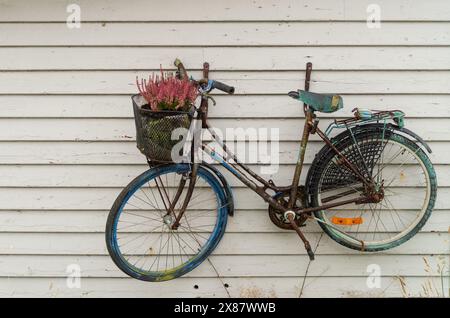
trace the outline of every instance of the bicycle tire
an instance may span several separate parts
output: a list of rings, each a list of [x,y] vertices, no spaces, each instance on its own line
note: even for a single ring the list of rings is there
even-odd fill
[[[105,235],[106,243],[109,254],[114,262],[123,272],[131,277],[144,281],[157,282],[165,281],[173,279],[183,275],[191,271],[202,263],[213,251],[217,246],[224,234],[227,222],[227,203],[225,193],[220,183],[214,175],[203,167],[199,166],[198,173],[198,177],[203,179],[210,186],[216,197],[218,205],[217,220],[213,231],[207,242],[202,248],[197,255],[181,266],[160,272],[150,271],[145,272],[134,267],[125,259],[120,250],[117,240],[117,224],[123,209],[131,196],[138,191],[141,187],[159,176],[170,173],[189,173],[192,165],[186,164],[172,164],[168,165],[158,166],[144,172],[129,183],[121,192],[115,201],[110,211],[107,221]]]
[[[379,138],[379,134],[384,134],[384,138],[394,141],[408,148],[417,155],[425,168],[430,187],[430,193],[426,207],[421,218],[413,228],[395,241],[385,244],[378,244],[371,245],[355,243],[355,240],[350,240],[327,224],[324,215],[325,211],[318,211],[314,213],[320,226],[328,236],[338,243],[348,248],[362,251],[373,252],[387,250],[402,244],[410,239],[417,234],[424,225],[430,216],[436,200],[437,192],[437,183],[436,174],[429,158],[422,148],[414,142],[402,135],[395,132],[395,130],[385,130],[382,125],[373,124],[371,125],[364,125],[352,128],[352,132],[346,131],[338,135],[332,139],[333,144],[338,150],[342,152],[353,144],[353,135],[357,142],[365,138],[372,137]],[[316,156],[313,162],[307,178],[308,192],[310,196],[310,206],[316,207],[320,206],[319,197],[319,181],[328,163],[332,160],[335,155],[334,150],[326,144]]]

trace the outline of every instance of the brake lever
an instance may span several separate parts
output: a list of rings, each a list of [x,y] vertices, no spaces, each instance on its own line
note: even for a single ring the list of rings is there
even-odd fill
[[[213,106],[216,106],[216,102],[214,98],[210,95],[207,93],[203,95],[207,97],[206,98],[211,100],[213,104]]]

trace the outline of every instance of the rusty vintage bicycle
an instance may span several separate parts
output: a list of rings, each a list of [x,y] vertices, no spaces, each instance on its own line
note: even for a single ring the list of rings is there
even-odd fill
[[[431,214],[436,198],[437,186],[436,175],[428,154],[431,150],[424,140],[405,127],[404,113],[400,110],[382,111],[354,109],[354,117],[333,121],[324,132],[320,129],[317,113],[333,113],[343,107],[343,98],[335,94],[321,94],[309,92],[312,63],[307,63],[305,89],[288,92],[288,96],[299,101],[304,113],[305,119],[298,158],[292,180],[288,185],[279,185],[258,175],[237,157],[217,135],[208,120],[208,102],[212,97],[209,92],[217,89],[229,94],[234,94],[234,87],[209,79],[209,65],[205,62],[202,80],[191,79],[198,87],[201,101],[190,114],[164,114],[167,122],[156,121],[145,108],[145,102],[139,95],[133,96],[138,142],[150,165],[149,169],[137,177],[120,193],[111,209],[106,226],[106,241],[109,253],[117,266],[129,276],[146,281],[163,281],[176,278],[191,271],[208,258],[217,246],[225,233],[228,217],[234,215],[233,190],[224,175],[217,167],[221,166],[267,202],[270,220],[280,229],[296,231],[312,261],[315,257],[313,249],[301,228],[308,220],[316,221],[327,235],[343,246],[363,252],[382,251],[400,245],[414,236],[423,226]],[[146,144],[147,136],[142,126],[151,124],[151,133],[159,134],[169,126],[171,130],[178,125],[186,125],[186,118],[200,120],[202,128],[208,131],[223,151],[219,152],[209,147],[207,142],[200,143],[201,152],[213,158],[217,165],[194,161],[193,154],[199,149],[193,149],[195,142],[191,146],[190,161],[178,163],[151,158],[156,146]],[[307,174],[305,184],[299,185],[309,137],[316,134],[324,143],[323,148],[316,154]],[[187,73],[182,63],[176,59],[177,75],[181,78],[187,78]],[[150,154],[143,149],[153,149]]]

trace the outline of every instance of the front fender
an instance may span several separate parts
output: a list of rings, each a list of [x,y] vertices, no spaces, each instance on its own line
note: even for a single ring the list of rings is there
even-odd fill
[[[233,193],[231,187],[226,179],[222,173],[215,167],[205,162],[202,162],[202,166],[207,169],[216,176],[221,183],[225,191],[227,202],[228,215],[230,216],[234,216],[234,200]]]

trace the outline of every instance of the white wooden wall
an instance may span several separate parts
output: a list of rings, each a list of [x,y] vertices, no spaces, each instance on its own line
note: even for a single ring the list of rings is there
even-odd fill
[[[162,1],[112,1],[0,0],[0,296],[100,297],[109,296],[147,297],[172,296],[294,297],[411,296],[442,294],[438,266],[448,269],[450,250],[449,232],[450,208],[450,6],[449,1],[377,0],[383,20],[379,29],[366,27],[367,5],[375,1],[350,0],[294,1],[255,0],[199,1],[170,0]],[[234,180],[238,209],[234,218],[230,218],[226,235],[211,259],[222,277],[217,278],[207,262],[185,277],[165,283],[146,283],[126,278],[115,266],[107,255],[103,232],[108,211],[118,193],[135,176],[146,169],[145,160],[136,149],[130,95],[136,92],[134,77],[144,75],[160,67],[170,68],[176,56],[197,76],[204,60],[211,63],[211,77],[236,86],[236,96],[217,96],[217,107],[211,107],[213,122],[219,127],[280,127],[280,175],[274,180],[287,183],[297,155],[297,141],[303,122],[300,105],[286,96],[287,91],[302,87],[304,63],[313,62],[311,91],[342,93],[346,108],[337,116],[346,116],[354,106],[379,109],[400,108],[408,114],[407,125],[426,139],[432,148],[440,188],[435,211],[422,232],[406,244],[385,253],[363,254],[343,248],[322,234],[317,224],[309,224],[306,229],[313,246],[317,248],[316,262],[310,263],[296,234],[281,232],[267,218],[266,205]],[[80,264],[82,272],[81,290],[66,287],[66,269],[69,264]],[[68,29],[66,7],[70,3],[81,4],[82,29]],[[366,284],[368,264],[381,265],[381,288],[369,289]],[[321,145],[313,140],[307,156],[308,163]]]

